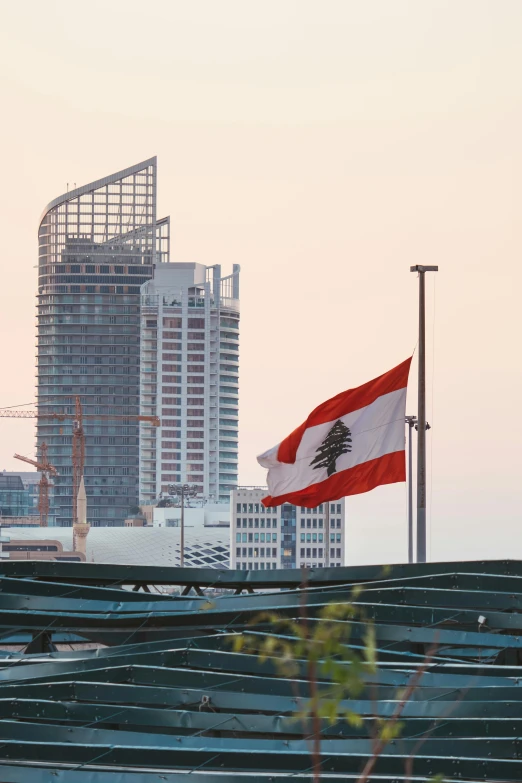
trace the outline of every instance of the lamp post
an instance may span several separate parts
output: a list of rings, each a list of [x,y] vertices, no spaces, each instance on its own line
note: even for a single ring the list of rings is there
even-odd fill
[[[184,568],[184,505],[185,497],[194,497],[198,494],[197,490],[194,486],[187,484],[174,484],[169,486],[169,493],[171,492],[179,496],[181,501],[180,539],[180,566]]]

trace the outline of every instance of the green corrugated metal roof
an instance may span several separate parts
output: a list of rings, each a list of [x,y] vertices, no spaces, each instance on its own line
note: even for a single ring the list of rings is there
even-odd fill
[[[311,619],[327,604],[349,602],[354,584],[365,583],[357,604],[375,624],[379,661],[377,673],[366,672],[363,693],[343,705],[363,715],[363,725],[357,729],[341,719],[332,725],[322,722],[321,760],[326,781],[354,781],[372,749],[368,731],[374,715],[391,716],[396,708],[398,692],[425,661],[426,651],[436,643],[436,651],[402,717],[404,725],[400,737],[386,746],[371,780],[404,782],[407,757],[415,755],[413,780],[420,781],[442,772],[447,781],[522,781],[522,721],[522,563],[515,561],[470,562],[326,569],[308,573],[305,588],[301,571],[244,572],[45,562],[0,562],[0,782],[9,783],[60,780],[72,783],[141,783],[191,780],[201,783],[269,781],[310,781],[310,749],[301,724],[293,718],[297,696],[307,696],[304,660],[293,682],[281,676],[271,660],[261,665],[252,654],[232,652],[232,639],[257,614],[266,610],[297,619],[305,602]],[[359,619],[352,623],[352,644],[361,645],[365,627]],[[155,585],[182,588],[188,595],[157,594]],[[79,640],[106,646],[95,649],[73,649]],[[215,587],[232,591],[226,595],[196,595]],[[23,653],[8,651],[11,644],[26,645]]]

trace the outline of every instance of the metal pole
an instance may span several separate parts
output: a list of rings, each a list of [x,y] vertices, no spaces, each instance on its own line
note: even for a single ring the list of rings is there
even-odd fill
[[[412,431],[415,425],[417,419],[416,416],[406,416],[405,421],[409,428],[408,447],[408,563],[414,563],[413,548],[413,466],[412,443]]]
[[[417,562],[426,562],[426,415],[425,392],[425,271],[438,271],[438,266],[422,266],[418,265],[409,269],[419,273],[419,316],[418,371],[418,434],[417,457]]]
[[[408,562],[413,564],[413,513],[412,509],[413,501],[413,492],[412,483],[413,479],[412,462],[412,433],[413,423],[409,422],[409,470],[408,485],[409,483],[408,492]]]
[[[330,550],[330,513],[329,515],[330,507],[329,500],[326,504],[326,508],[324,520],[325,528],[325,567],[328,568],[330,563],[330,556],[329,558]]]
[[[181,490],[181,519],[180,542],[180,566],[184,568],[184,485],[182,485]]]

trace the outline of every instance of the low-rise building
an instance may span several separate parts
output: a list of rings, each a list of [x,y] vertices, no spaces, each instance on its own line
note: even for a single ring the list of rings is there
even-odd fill
[[[267,487],[239,487],[231,492],[230,558],[232,568],[248,570],[269,570],[278,568],[333,567],[345,565],[345,500],[322,504],[313,509],[286,504],[272,508],[265,508],[261,501],[268,493]]]
[[[5,559],[75,559],[90,562],[127,565],[180,566],[180,527],[110,527],[91,527],[85,542],[85,554],[73,550],[73,530],[64,527],[19,529],[9,528],[8,534],[11,540],[3,544],[3,555]],[[184,554],[184,566],[192,568],[229,568],[229,527],[215,527],[191,528],[187,527],[185,531]],[[43,549],[51,545],[52,549]]]

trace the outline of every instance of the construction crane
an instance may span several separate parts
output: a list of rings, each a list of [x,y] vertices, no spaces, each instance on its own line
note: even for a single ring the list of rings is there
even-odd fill
[[[135,421],[148,423],[155,427],[160,427],[160,419],[156,416],[132,415],[100,414],[88,414],[84,415],[80,398],[78,395],[75,399],[75,413],[42,412],[31,410],[0,409],[0,417],[23,418],[33,418],[60,421],[73,420],[72,453],[73,483],[72,514],[73,525],[77,520],[77,497],[82,475],[84,471],[85,455],[85,435],[83,423],[85,419],[111,421],[115,420],[126,421]]]
[[[58,475],[58,470],[48,461],[48,449],[46,443],[41,443],[39,450],[39,460],[33,460],[27,457],[15,453],[14,458],[32,465],[41,473],[41,478],[39,484],[39,503],[40,527],[47,527],[48,523],[49,505],[49,476],[54,476]]]

